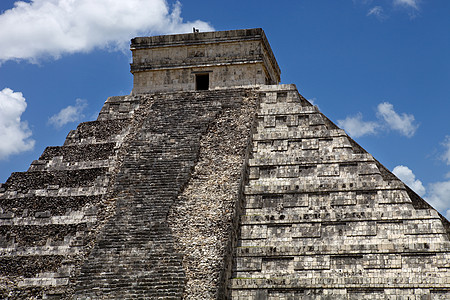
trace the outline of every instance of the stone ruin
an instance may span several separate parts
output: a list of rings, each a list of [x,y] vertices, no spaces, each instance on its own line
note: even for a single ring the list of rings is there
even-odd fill
[[[131,95],[108,98],[96,121],[82,123],[69,133],[63,146],[46,148],[38,160],[33,161],[28,171],[15,173],[0,187],[0,299],[363,299],[450,299],[450,223],[297,92],[295,85],[279,85],[280,70],[263,31],[259,29],[240,30],[134,38],[132,42],[134,86]]]

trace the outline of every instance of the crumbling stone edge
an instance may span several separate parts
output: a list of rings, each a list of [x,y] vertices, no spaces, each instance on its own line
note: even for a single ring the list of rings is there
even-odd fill
[[[224,260],[224,267],[221,272],[219,279],[219,285],[216,299],[221,300],[227,300],[231,299],[231,280],[234,268],[233,261],[234,253],[236,250],[239,238],[239,226],[244,206],[244,189],[248,182],[249,174],[248,162],[252,152],[253,141],[252,138],[257,129],[257,113],[260,109],[261,99],[261,92],[255,91],[259,94],[256,98],[256,108],[251,120],[250,134],[248,136],[245,156],[241,171],[238,194],[233,214],[231,227],[228,243],[225,249]]]

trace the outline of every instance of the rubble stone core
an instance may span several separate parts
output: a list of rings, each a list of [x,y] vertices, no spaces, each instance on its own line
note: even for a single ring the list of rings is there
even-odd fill
[[[279,70],[263,31],[258,29],[200,33],[133,39],[132,44],[135,83],[132,95],[108,98],[96,121],[83,123],[69,133],[63,146],[46,148],[40,158],[32,163],[27,172],[14,173],[0,188],[0,299],[330,299],[450,299],[450,223],[299,94],[295,85],[279,85]],[[203,74],[212,70],[208,90],[195,91],[195,74]]]

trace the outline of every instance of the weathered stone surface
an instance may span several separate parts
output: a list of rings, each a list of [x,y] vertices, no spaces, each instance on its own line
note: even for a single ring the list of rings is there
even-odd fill
[[[252,29],[197,33],[149,37],[139,37],[132,40],[131,47],[133,55],[133,62],[130,67],[134,77],[133,94],[156,92],[187,91],[196,89],[195,74],[206,74],[209,78],[209,85],[210,89],[238,86],[248,86],[264,84],[277,84],[280,80],[280,70],[263,30],[257,27],[256,29]]]
[[[115,147],[115,143],[104,143],[100,144],[92,144],[80,146],[47,147],[39,159],[40,160],[49,160],[57,156],[62,156],[63,160],[68,162],[100,160],[107,159],[112,153]]]
[[[234,220],[242,189],[247,151],[247,147],[250,141],[250,134],[259,98],[259,93],[253,91],[249,93],[235,93],[227,98],[223,108],[200,141],[199,157],[189,181],[170,210],[168,220],[176,241],[174,246],[176,250],[183,254],[183,266],[187,277],[183,298],[188,299],[213,299],[223,294],[226,277],[231,276],[231,270],[226,269],[232,254],[230,240],[231,233],[237,229]]]
[[[135,115],[140,121],[139,130],[129,144],[115,187],[117,195],[116,215],[106,224],[102,236],[81,271],[76,284],[76,298],[85,298],[90,296],[94,287],[103,286],[95,295],[99,297],[131,299],[138,295],[149,297],[180,298],[183,294],[186,277],[197,280],[206,275],[192,270],[192,264],[196,266],[205,259],[200,251],[193,261],[187,257],[183,268],[183,255],[187,256],[203,248],[204,242],[194,247],[193,252],[187,253],[181,245],[184,237],[184,242],[195,243],[187,232],[188,228],[180,225],[187,216],[189,221],[196,221],[194,211],[180,213],[187,206],[184,202],[183,195],[179,195],[186,185],[195,166],[200,170],[205,162],[199,162],[200,149],[211,136],[222,141],[226,138],[237,138],[231,126],[237,125],[240,117],[247,116],[247,121],[241,120],[243,128],[248,134],[250,125],[250,114],[242,114],[247,107],[243,108],[249,101],[243,101],[248,92],[243,90],[196,93],[178,93],[155,96],[142,103]],[[219,223],[208,224],[203,222],[195,226],[204,226],[209,234],[215,227],[220,231],[210,237],[218,240],[211,245],[219,249],[212,249],[218,265],[210,275],[215,276],[215,285],[209,287],[212,298],[216,292],[220,271],[223,267],[224,246],[228,241],[226,225],[231,221],[231,214],[236,197],[232,195],[230,200],[226,190],[227,205],[217,212],[217,217],[225,218]],[[239,150],[230,142],[227,152],[221,152],[219,148],[215,159],[229,159],[238,171],[234,176],[234,189],[238,190],[241,169],[244,159],[246,146],[239,146]],[[204,203],[199,203],[201,212],[213,213],[208,208],[220,199],[205,199]],[[211,166],[220,167],[220,162],[212,162]],[[228,217],[222,215],[227,207],[229,211]],[[243,132],[244,145],[248,135]],[[194,178],[202,175],[194,172]],[[216,147],[222,147],[216,142]],[[171,206],[175,211],[170,212]],[[173,230],[177,239],[174,239]]]
[[[69,133],[63,146],[47,148],[38,160],[33,161],[27,172],[13,173],[6,183],[0,185],[0,298],[5,299],[412,299],[450,299],[450,223],[404,184],[299,94],[294,85],[262,85],[264,76],[268,76],[270,82],[278,82],[279,71],[262,29],[134,39],[132,47],[134,51],[135,94],[108,98],[96,121],[83,123]],[[209,90],[195,91],[194,73],[218,67]],[[177,66],[177,71],[164,73],[171,80],[148,82],[139,73],[159,72],[164,68]],[[158,93],[144,93],[156,88],[162,88]],[[239,84],[246,87],[223,88]]]
[[[3,262],[0,276],[0,298],[10,299],[69,298],[72,292],[69,279],[77,273],[81,263],[89,252],[102,225],[110,217],[114,204],[110,197],[117,167],[121,164],[117,154],[131,119],[116,119],[112,118],[80,124],[75,131],[70,132],[63,147],[51,147],[46,149],[38,161],[33,162],[28,172],[14,173],[1,188],[0,195],[0,205],[3,215],[10,217],[0,219],[0,255]]]
[[[437,297],[450,297],[450,271],[448,264],[450,249],[448,222],[378,162],[300,96],[294,86],[261,87],[267,93],[262,99],[256,131],[253,136],[253,153],[249,162],[250,176],[245,189],[244,211],[240,225],[239,246],[236,250],[232,288],[232,299],[287,299],[291,298],[310,299],[433,299]]]

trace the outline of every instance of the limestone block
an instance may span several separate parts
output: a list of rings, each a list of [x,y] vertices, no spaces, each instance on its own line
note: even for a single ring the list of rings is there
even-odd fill
[[[268,153],[272,152],[272,146],[273,142],[271,141],[260,141],[256,142],[253,143],[256,143],[256,147],[253,148],[256,155],[264,153]],[[253,166],[254,164],[254,160],[252,160],[248,162],[252,164]]]
[[[402,268],[402,256],[398,254],[368,254],[364,256],[363,266],[367,269],[397,269]]]
[[[304,139],[306,140],[302,140],[302,150],[315,150],[319,149],[319,144],[317,139]]]
[[[377,234],[378,234],[380,238],[388,238],[393,239],[398,238],[404,235],[405,230],[405,226],[402,221],[396,221],[392,220],[394,221],[386,221],[382,222],[378,221],[377,224]]]
[[[240,272],[243,271],[261,271],[262,267],[262,258],[260,257],[240,257],[242,258],[237,258],[236,263],[236,267]]]
[[[292,127],[297,127],[299,123],[298,116],[296,115],[287,115],[286,124],[287,126]]]
[[[377,226],[376,222],[367,221],[365,222],[349,222],[348,225],[348,229],[347,236],[376,236],[377,234]]]
[[[267,238],[268,234],[268,229],[266,225],[253,226],[249,225],[250,226],[241,226],[240,230],[240,234],[242,239],[263,239]]]
[[[348,300],[372,299],[375,300],[383,300],[387,298],[384,294],[384,289],[360,289],[358,290],[352,290],[348,291]]]
[[[293,225],[282,225],[272,224],[267,226],[267,237],[270,242],[279,241],[291,241],[293,236],[292,235]]]
[[[350,192],[331,192],[329,195],[329,200],[331,205],[334,206],[356,205],[357,201],[357,197],[356,192],[352,192],[348,191]]]
[[[308,194],[290,193],[288,194],[284,194],[283,205],[283,207],[287,208],[288,207],[308,207],[309,205],[309,199]]]
[[[263,258],[262,263],[262,272],[272,277],[273,276],[275,277],[280,275],[292,273],[294,270],[294,258],[292,257],[280,257],[276,258]]]
[[[404,221],[405,227],[405,234],[419,235],[420,234],[444,234],[446,233],[443,227],[441,222],[435,219],[430,219],[432,220],[412,220]]]
[[[274,140],[273,143],[273,151],[287,151],[288,147],[288,141],[286,140]]]
[[[249,179],[258,179],[260,176],[260,172],[259,167],[249,167]]]
[[[272,104],[276,103],[277,99],[277,93],[275,92],[267,92],[266,91],[265,96],[263,99],[263,103]]]
[[[298,121],[298,129],[307,130],[309,130],[309,115],[305,114],[299,114],[297,115]]]
[[[336,148],[340,149],[347,148],[351,149],[353,148],[350,142],[349,141],[348,137],[344,135],[345,136],[338,136],[333,139],[333,147]]]
[[[292,226],[292,230],[291,232],[292,238],[317,238],[321,237],[321,235],[322,227],[320,223],[300,223],[298,224],[293,224]]]
[[[246,209],[258,208],[262,208],[263,206],[262,199],[260,195],[247,195],[245,198],[245,205]]]
[[[353,273],[355,270],[362,269],[362,262],[364,261],[364,257],[361,255],[334,255],[336,256],[331,256],[331,258],[330,265],[334,268],[338,270],[343,270],[341,271],[346,272]],[[349,278],[349,282],[351,282],[352,278]],[[363,281],[362,279],[361,282]]]
[[[441,268],[450,268],[450,253],[436,253],[436,267]]]
[[[403,268],[408,269],[415,269],[421,271],[426,269],[430,269],[430,267],[434,269],[438,266],[443,266],[440,264],[437,265],[437,258],[438,258],[435,253],[406,253],[400,257]]]
[[[275,127],[276,125],[276,117],[274,116],[266,115],[268,116],[264,116],[264,127]]]
[[[297,157],[301,155],[302,149],[302,144],[301,140],[289,140],[288,143],[288,150],[292,153],[289,153],[293,156],[297,156]]]
[[[277,172],[277,177],[280,178],[294,178],[298,177],[300,173],[299,170],[299,166],[279,166]]]
[[[373,207],[376,203],[377,192],[373,191],[357,191],[356,194],[356,200],[357,204],[361,205],[365,205],[371,207]]]
[[[287,91],[281,91],[277,92],[277,102],[286,102],[288,93]]]
[[[264,208],[268,208],[272,209],[272,213],[275,213],[275,209],[279,207],[284,205],[284,197],[286,197],[282,194],[265,194],[259,196],[259,200],[261,203],[261,207]]]
[[[318,164],[317,167],[317,176],[322,177],[334,176],[338,176],[340,175],[339,170],[339,164]]]
[[[324,119],[323,118],[321,114],[310,114],[309,117],[309,124],[310,126],[321,125],[325,125]]]
[[[299,256],[295,257],[294,262],[294,269],[297,270],[323,270],[330,269],[330,256],[326,255],[318,255],[314,256]]]
[[[435,290],[431,290],[430,293],[430,299],[433,300],[445,300],[450,298],[450,291],[447,289],[443,289],[441,290],[437,289]]]
[[[275,178],[277,174],[277,167],[275,166],[266,166],[264,167],[259,167],[259,175],[261,179],[266,178],[264,179],[271,178]]]
[[[404,203],[411,203],[411,201],[405,190],[379,190],[377,193],[377,197],[376,201],[380,204],[385,204]]]
[[[357,169],[358,174],[362,175],[379,174],[381,173],[375,163],[364,163],[366,164],[361,163],[359,164],[358,165],[358,171]]]
[[[347,230],[348,230],[348,226],[346,222],[330,222],[328,223],[323,223],[321,227],[321,235],[323,238],[332,237],[346,236]]]

